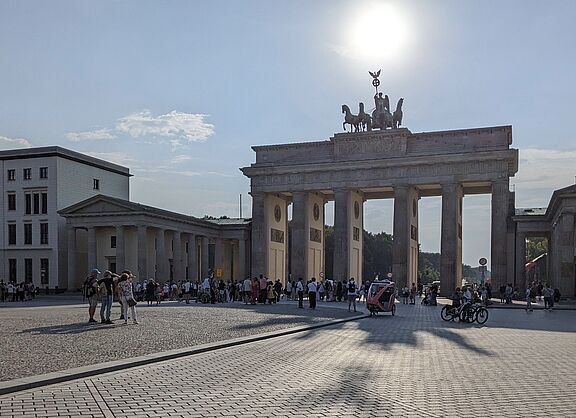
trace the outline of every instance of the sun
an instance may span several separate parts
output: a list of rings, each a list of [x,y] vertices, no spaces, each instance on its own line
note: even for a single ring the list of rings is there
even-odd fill
[[[370,58],[370,60],[396,57],[400,55],[407,42],[409,32],[406,20],[399,10],[391,4],[374,3],[367,5],[358,10],[353,18],[348,34],[348,44],[347,49],[350,55],[360,58]]]

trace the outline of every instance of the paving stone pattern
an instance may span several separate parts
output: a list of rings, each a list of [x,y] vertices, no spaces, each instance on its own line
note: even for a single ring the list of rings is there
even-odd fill
[[[133,417],[138,416],[294,416],[299,417],[354,416],[477,417],[576,416],[574,397],[576,390],[576,315],[573,311],[528,313],[517,310],[491,310],[487,326],[443,322],[439,315],[440,307],[431,307],[400,305],[396,317],[384,316],[363,319],[330,327],[219,350],[129,370],[0,397],[1,416],[85,416]]]
[[[212,305],[190,304],[172,302],[150,307],[139,304],[137,308],[140,325],[125,324],[117,319],[114,325],[88,323],[87,305],[66,306],[28,307],[13,308],[7,307],[0,308],[0,321],[2,328],[0,342],[0,381],[40,374],[148,354],[282,329],[351,316],[347,311],[325,307],[316,310],[298,309],[296,303],[288,303],[272,305],[247,305],[236,303]],[[111,317],[116,320],[120,315],[119,305],[115,303]],[[96,316],[99,320],[99,309]]]

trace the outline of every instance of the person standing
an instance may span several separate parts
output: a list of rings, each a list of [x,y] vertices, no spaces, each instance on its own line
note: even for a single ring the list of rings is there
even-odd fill
[[[353,304],[354,312],[356,312],[356,304],[357,290],[355,280],[354,278],[350,278],[350,279],[347,286],[347,288],[348,310],[350,311],[352,303]]]
[[[417,290],[415,283],[412,283],[412,286],[410,290],[410,304],[413,305],[415,304],[415,301]]]
[[[266,303],[267,293],[267,281],[265,277],[261,274],[260,273],[259,284],[259,302],[264,304]]]
[[[252,289],[252,282],[248,276],[244,281],[243,284],[243,295],[245,304],[247,304],[250,302]]]
[[[91,270],[90,275],[86,278],[84,286],[84,295],[88,301],[89,307],[89,320],[88,322],[92,323],[97,322],[94,318],[94,316],[98,302],[98,276],[101,272],[95,268]]]
[[[133,293],[132,284],[132,280],[133,276],[130,271],[124,271],[121,275],[119,280],[118,285],[120,289],[120,298],[122,303],[124,322],[124,324],[127,324],[128,316],[128,309],[130,306],[131,312],[131,316],[134,324],[138,324],[135,306],[136,306],[136,302]]]
[[[100,315],[102,324],[112,324],[112,321],[110,320],[112,303],[113,303],[114,277],[110,271],[106,270],[104,273],[103,278],[97,281],[100,291],[101,302],[101,306]]]
[[[295,289],[297,293],[298,297],[299,304],[298,308],[303,308],[303,298],[304,290],[302,280],[302,278],[299,278],[297,284],[295,285]]]
[[[311,310],[316,308],[316,304],[317,290],[316,278],[313,277],[307,287],[308,287],[309,306]]]
[[[531,312],[533,311],[532,306],[531,288],[529,285],[526,289],[525,297],[526,299],[526,309],[525,307],[526,312],[530,311]]]
[[[554,305],[554,301],[553,294],[554,296],[554,291],[550,286],[549,284],[546,284],[542,291],[544,300],[545,308],[546,311],[551,310],[553,310],[552,309]]]

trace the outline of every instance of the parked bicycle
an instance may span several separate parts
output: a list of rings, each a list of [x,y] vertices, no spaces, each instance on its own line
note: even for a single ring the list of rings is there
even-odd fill
[[[473,304],[467,301],[456,307],[449,305],[444,306],[441,311],[441,318],[446,321],[451,321],[458,317],[460,322],[472,323],[475,321],[479,324],[484,324],[488,318],[488,310],[480,304]]]

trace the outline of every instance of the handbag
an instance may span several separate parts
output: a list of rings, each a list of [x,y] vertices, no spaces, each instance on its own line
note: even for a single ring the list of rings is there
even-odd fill
[[[128,299],[127,300],[128,306],[131,307],[136,306],[137,304],[136,300],[132,298]]]

